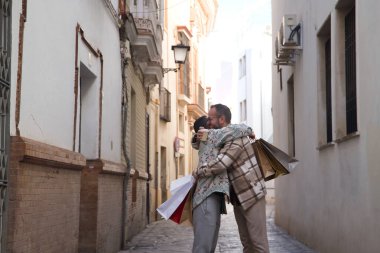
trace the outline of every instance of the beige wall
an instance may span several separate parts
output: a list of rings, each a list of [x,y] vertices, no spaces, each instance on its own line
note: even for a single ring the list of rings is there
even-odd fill
[[[301,162],[292,174],[276,179],[276,223],[285,229],[293,236],[319,252],[377,252],[379,244],[377,235],[380,228],[379,214],[380,206],[380,176],[379,169],[380,159],[377,151],[380,147],[380,139],[378,134],[380,130],[380,105],[377,98],[380,91],[377,81],[380,77],[378,69],[380,52],[376,49],[380,39],[375,27],[380,21],[377,11],[380,7],[379,1],[302,1],[281,1],[273,0],[272,5],[273,34],[277,34],[282,16],[286,14],[296,14],[302,24],[303,49],[295,58],[295,66],[281,66],[283,90],[280,89],[280,76],[275,66],[272,73],[273,92],[274,144],[286,150],[291,148],[288,145],[288,110],[289,106],[288,97],[289,87],[287,83],[293,74],[294,86],[295,130],[295,155]],[[344,19],[344,4],[356,2],[356,80],[358,132],[350,136],[346,136],[343,124],[345,124],[345,106],[342,102],[344,95],[344,58],[342,39],[342,23]],[[328,17],[331,28],[332,60],[333,142],[327,144],[325,140],[325,127],[323,94],[324,82],[321,39],[317,36]]]
[[[146,212],[146,189],[147,185],[146,184],[148,177],[146,170],[147,163],[146,162],[146,130],[145,126],[146,112],[146,95],[143,85],[132,64],[129,64],[126,69],[126,80],[128,88],[128,118],[127,137],[126,135],[128,155],[131,161],[132,171],[131,176],[128,182],[127,197],[127,201],[128,205],[127,210],[126,239],[129,239],[143,229],[148,222]],[[132,89],[134,92],[134,99],[132,99]]]
[[[185,4],[178,5],[175,12],[167,11],[167,15],[164,30],[163,53],[163,66],[171,68],[176,67],[171,46],[179,43],[179,39],[177,36],[178,28],[185,33],[191,47],[187,60],[190,65],[190,97],[180,94],[180,90],[179,83],[181,78],[179,72],[170,72],[165,74],[161,84],[162,87],[167,89],[171,94],[171,122],[166,122],[159,119],[157,139],[158,165],[157,173],[158,181],[158,186],[156,198],[158,205],[165,200],[162,186],[169,190],[170,182],[174,180],[179,176],[190,174],[197,165],[197,152],[194,152],[191,147],[192,127],[194,121],[199,115],[206,114],[207,109],[197,109],[195,112],[189,109],[189,103],[198,107],[198,84],[203,82],[203,88],[206,90],[203,77],[204,71],[201,61],[198,61],[199,48],[202,40],[213,27],[214,20],[217,9],[217,1],[189,1]],[[173,144],[176,137],[179,138],[180,146],[179,151],[175,154]],[[163,168],[163,156],[161,152],[161,148],[166,148],[166,168]]]

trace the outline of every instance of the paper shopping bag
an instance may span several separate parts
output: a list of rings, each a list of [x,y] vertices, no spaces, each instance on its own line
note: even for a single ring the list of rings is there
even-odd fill
[[[183,201],[174,212],[170,217],[170,219],[178,224],[186,223],[190,225],[192,224],[192,201],[193,191],[194,187],[193,187],[186,196],[186,197]]]
[[[256,159],[262,172],[264,176],[265,182],[275,178],[280,177],[279,176],[288,174],[293,171],[297,164],[298,164],[298,160],[290,156],[283,151],[273,145],[262,139],[259,139],[252,143],[255,151]]]
[[[176,180],[172,182],[176,186],[171,189],[174,191],[171,191],[172,195],[169,199],[160,205],[156,210],[161,216],[167,220],[176,212],[177,212],[176,216],[180,214],[182,215],[179,217],[185,217],[185,213],[187,213],[186,203],[191,201],[192,198],[190,193],[195,181],[194,177],[190,175]]]

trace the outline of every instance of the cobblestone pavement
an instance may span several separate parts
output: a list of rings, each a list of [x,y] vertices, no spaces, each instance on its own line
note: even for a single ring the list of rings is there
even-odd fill
[[[192,227],[176,224],[171,221],[161,220],[148,225],[144,230],[133,238],[128,244],[128,250],[118,252],[121,253],[164,253],[173,252],[171,253],[191,252],[193,239],[193,234]],[[269,244],[271,253],[315,253],[298,241],[293,239],[289,235],[274,224],[274,205],[267,205],[267,224]],[[239,237],[236,223],[234,218],[232,206],[228,205],[228,215],[222,215],[222,219],[216,253],[242,253],[242,246]]]

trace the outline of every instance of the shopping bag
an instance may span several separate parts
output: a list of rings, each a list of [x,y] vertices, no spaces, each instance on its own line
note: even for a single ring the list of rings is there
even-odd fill
[[[191,175],[183,177],[172,182],[170,187],[172,196],[168,200],[163,203],[156,209],[159,214],[166,220],[170,219],[178,223],[180,223],[186,220],[190,219],[191,213],[191,207],[192,191],[195,181],[194,177]]]
[[[177,223],[178,224],[186,223],[191,225],[192,223],[192,200],[193,194],[195,187],[193,186],[188,193],[185,198],[182,202],[170,217],[169,219]]]
[[[293,157],[290,156],[283,151],[271,144],[261,138],[257,140],[252,142],[253,147],[255,152],[256,159],[265,179],[263,180],[267,181],[279,177],[279,176],[288,174],[294,170],[297,165],[299,161]]]

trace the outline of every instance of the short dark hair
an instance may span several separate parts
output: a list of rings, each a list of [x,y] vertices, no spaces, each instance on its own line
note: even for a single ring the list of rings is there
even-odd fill
[[[198,132],[199,128],[202,127],[207,128],[208,118],[206,116],[202,116],[198,118],[194,123],[194,128],[195,132]]]
[[[231,119],[231,112],[229,108],[225,105],[221,104],[214,104],[216,105],[212,105],[211,108],[215,108],[216,112],[217,112],[217,116],[224,116],[227,123],[230,123]]]

